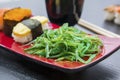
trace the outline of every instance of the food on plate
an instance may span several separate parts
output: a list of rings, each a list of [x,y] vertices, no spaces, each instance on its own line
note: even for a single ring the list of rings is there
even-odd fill
[[[13,29],[12,36],[16,42],[22,43],[26,43],[34,39],[42,34],[43,32],[41,24],[38,20],[32,19],[28,19],[24,20],[16,25]]]
[[[109,21],[113,21],[114,19],[114,23],[120,25],[120,5],[111,5],[113,6],[109,6],[104,9],[105,13],[105,20]]]
[[[109,6],[104,9],[105,13],[105,20],[110,21],[114,20],[115,16],[115,10],[116,6],[114,5],[110,6]]]
[[[115,18],[114,22],[119,25],[120,25],[120,6],[118,7],[116,7],[115,12]]]
[[[4,29],[3,28],[3,16],[6,11],[10,9],[7,8],[3,8],[1,9],[0,10],[0,30]]]
[[[42,27],[43,30],[47,29],[51,29],[50,28],[48,24],[48,20],[49,22],[48,18],[47,18],[43,16],[35,16],[30,18],[33,19],[37,20],[41,23]]]
[[[30,9],[26,8],[22,8],[18,7],[19,8],[14,8],[9,10],[5,12],[3,18],[4,26],[3,30],[6,35],[11,36],[12,30],[15,25],[21,21],[30,17],[31,17],[32,13]]]
[[[87,63],[86,64],[92,61],[96,56],[97,55],[101,52],[102,48],[103,45],[101,41],[97,36],[89,35],[88,34],[73,27],[69,27],[67,23],[63,24],[60,28],[53,30],[47,29],[49,30],[45,30],[43,34],[35,39],[29,48],[26,48],[25,51],[26,53],[34,55],[37,55],[41,57],[47,57],[45,58],[55,59],[55,61],[66,61],[64,60],[71,61],[75,61],[83,63]],[[86,58],[87,56],[87,60],[83,58]]]
[[[32,17],[29,19],[24,20],[16,25],[13,29],[12,36],[16,42],[22,43],[26,43],[29,42],[39,36],[44,32],[42,31],[46,29],[50,29],[50,28],[48,24],[48,18],[47,18],[43,16],[35,16],[33,17]]]

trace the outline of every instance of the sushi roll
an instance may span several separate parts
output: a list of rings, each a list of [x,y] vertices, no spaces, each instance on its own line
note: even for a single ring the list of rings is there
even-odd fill
[[[111,6],[109,6],[104,9],[105,15],[105,19],[106,21],[110,21],[114,20],[115,16],[115,7],[117,6],[113,5]]]
[[[37,20],[41,23],[42,27],[43,30],[47,29],[51,29],[48,24],[48,18],[47,18],[43,16],[35,16],[30,18],[33,19]]]
[[[3,26],[3,31],[6,35],[11,36],[12,31],[14,26],[21,21],[25,19],[26,19],[30,18],[32,14],[31,10],[26,8],[22,8],[18,7],[19,8],[13,8],[5,12],[3,18],[3,22],[4,28]]]
[[[26,19],[28,20],[24,20],[16,25],[13,29],[12,36],[15,41],[21,43],[26,43],[34,39],[42,34],[43,32],[41,25],[42,24],[38,21],[33,19]]]
[[[118,7],[116,7],[115,12],[115,18],[114,23],[118,25],[120,25],[120,6]]]

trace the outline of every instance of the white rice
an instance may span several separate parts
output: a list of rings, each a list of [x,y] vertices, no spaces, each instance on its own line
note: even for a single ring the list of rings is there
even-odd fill
[[[42,24],[42,30],[51,29],[52,29],[49,25],[48,23],[44,23],[46,24]]]
[[[112,12],[105,11],[105,19],[106,21],[110,21],[114,20],[115,16],[115,14],[116,13]]]
[[[117,13],[115,13],[115,18],[114,23],[120,25],[120,13],[115,12]]]
[[[115,18],[114,23],[118,25],[120,25],[120,18]]]
[[[17,36],[12,33],[12,36],[15,41],[19,43],[22,43],[23,44],[28,42],[32,40],[32,34],[29,34],[25,36],[21,37]]]

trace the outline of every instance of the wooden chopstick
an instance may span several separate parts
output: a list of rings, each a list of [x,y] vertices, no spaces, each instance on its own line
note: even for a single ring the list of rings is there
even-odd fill
[[[111,37],[120,38],[120,35],[114,33],[102,28],[98,26],[88,22],[82,19],[81,18],[78,22],[78,24],[96,33],[106,36]]]

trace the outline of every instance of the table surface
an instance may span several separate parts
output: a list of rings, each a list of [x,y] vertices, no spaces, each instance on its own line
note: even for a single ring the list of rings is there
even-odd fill
[[[64,72],[55,71],[39,65],[33,62],[22,59],[19,57],[17,57],[10,52],[4,49],[0,48],[0,80],[120,80],[120,65],[119,61],[120,57],[119,52],[120,54],[120,50],[119,50],[109,57],[103,61],[92,67],[88,69],[77,73],[70,74],[62,73]],[[90,22],[106,29],[118,34],[120,34],[120,26],[116,25],[112,22],[105,22],[104,19],[104,13],[103,11],[104,7],[105,7],[112,4],[118,4],[119,2],[119,0],[85,0],[84,9],[83,8],[82,18]],[[17,1],[19,0],[16,0],[12,2],[1,2],[0,4],[0,8],[9,7],[17,7],[21,6],[22,7],[27,7],[32,9],[34,15],[40,15],[47,16],[45,7],[44,0],[23,0]],[[76,26],[76,27],[89,33],[94,33],[77,25]]]

